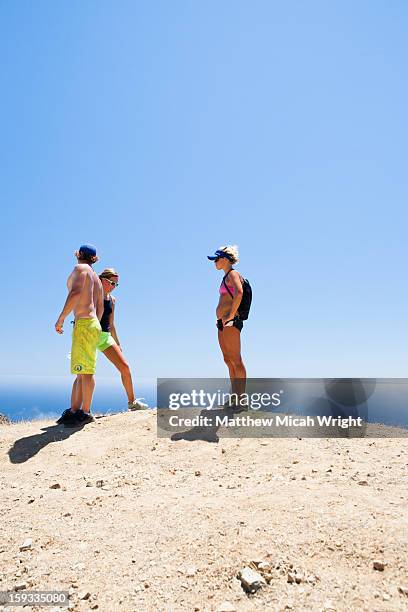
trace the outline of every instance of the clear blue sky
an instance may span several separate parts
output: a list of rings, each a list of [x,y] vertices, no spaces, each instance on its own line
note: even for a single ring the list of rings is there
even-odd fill
[[[117,326],[126,354],[137,376],[223,376],[227,374],[217,345],[214,314],[220,277],[205,257],[223,243],[238,243],[241,253],[240,271],[251,280],[254,292],[253,310],[242,334],[244,356],[250,376],[406,376],[408,369],[407,322],[407,94],[408,4],[402,1],[309,1],[112,1],[19,2],[3,0],[0,5],[1,98],[0,195],[2,206],[2,374],[67,375],[70,324],[62,338],[52,328],[66,296],[65,281],[74,263],[73,252],[83,241],[97,244],[101,266],[114,266],[122,273],[117,296]],[[116,375],[109,364],[99,359],[99,376]]]

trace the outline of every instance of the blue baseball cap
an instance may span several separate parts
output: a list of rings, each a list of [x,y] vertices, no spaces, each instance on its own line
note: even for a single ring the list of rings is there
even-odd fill
[[[220,250],[217,250],[213,256],[207,256],[208,259],[212,261],[214,261],[220,258],[225,258],[229,260],[230,261],[232,261],[232,259],[230,255],[224,251]]]
[[[96,256],[96,247],[92,245],[88,244],[85,244],[81,245],[78,251],[78,252],[86,257],[91,257]]]

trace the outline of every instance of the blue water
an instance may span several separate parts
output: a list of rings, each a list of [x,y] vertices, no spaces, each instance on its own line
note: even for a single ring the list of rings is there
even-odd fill
[[[70,406],[70,397],[73,377],[38,377],[16,376],[0,376],[0,413],[6,415],[13,421],[52,418],[59,416],[64,409]],[[98,378],[95,390],[92,411],[96,414],[116,413],[127,410],[127,398],[119,378],[106,379]],[[156,379],[146,379],[139,382],[135,390],[137,397],[144,397],[150,407],[156,407]]]
[[[51,377],[5,376],[0,376],[0,413],[6,415],[13,421],[58,417],[65,408],[69,407],[73,376]],[[408,379],[368,379],[362,383],[368,394],[367,401],[359,404],[358,409],[364,420],[396,426],[408,427]],[[291,413],[320,414],[333,413],[343,398],[328,397],[321,379],[257,379],[255,389],[260,391],[260,381],[275,381],[279,388],[285,389],[285,396],[282,406],[283,411]],[[127,399],[119,377],[111,378],[102,378],[97,378],[92,410],[96,414],[118,413],[127,410]],[[137,397],[144,397],[150,407],[157,407],[156,379],[143,379],[137,382],[136,393]],[[229,381],[225,379],[209,379],[209,382],[218,386],[221,380],[229,387]],[[191,379],[186,379],[182,382],[187,385],[186,390],[191,389]],[[203,379],[198,379],[194,388],[201,388]],[[249,378],[248,387],[252,384]],[[172,387],[175,383],[173,378]]]

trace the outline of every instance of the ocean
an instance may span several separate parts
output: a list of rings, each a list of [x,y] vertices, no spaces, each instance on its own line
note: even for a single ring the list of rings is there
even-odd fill
[[[356,410],[366,421],[408,428],[408,379],[248,379],[247,392],[254,386],[255,391],[263,390],[261,384],[266,384],[265,391],[272,383],[284,389],[284,400],[278,411],[296,414],[353,414]],[[49,377],[41,376],[0,376],[0,414],[4,414],[13,422],[25,420],[56,418],[70,405],[70,398],[73,379],[70,375]],[[97,377],[92,409],[93,414],[117,413],[127,411],[127,399],[119,376],[110,378]],[[168,405],[168,388],[161,401],[162,392],[157,396],[157,379],[140,379],[135,381],[136,396],[145,398],[146,403],[152,408]],[[171,391],[185,392],[192,388],[200,389],[206,380],[205,388],[217,387],[222,382],[228,389],[229,385],[228,379],[168,379]]]
[[[11,421],[16,422],[24,420],[43,419],[58,417],[64,409],[70,406],[70,397],[73,380],[73,376],[57,376],[53,377],[31,376],[0,376],[0,413],[8,417]],[[96,382],[92,411],[96,414],[118,413],[127,410],[127,398],[119,377],[113,378],[99,378]],[[136,382],[135,392],[137,397],[144,397],[150,407],[156,407],[156,379],[145,379]]]

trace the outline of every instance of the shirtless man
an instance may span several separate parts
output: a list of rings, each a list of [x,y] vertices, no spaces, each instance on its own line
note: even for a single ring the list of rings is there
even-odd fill
[[[67,281],[68,295],[61,313],[55,325],[56,332],[62,335],[64,320],[72,310],[75,316],[72,339],[71,360],[71,373],[77,375],[77,386],[81,385],[83,399],[82,410],[71,407],[63,412],[57,423],[72,426],[79,426],[94,421],[90,411],[95,384],[94,377],[96,362],[97,348],[101,331],[100,320],[104,309],[102,284],[92,266],[98,259],[95,246],[84,244],[75,254],[78,261]]]

